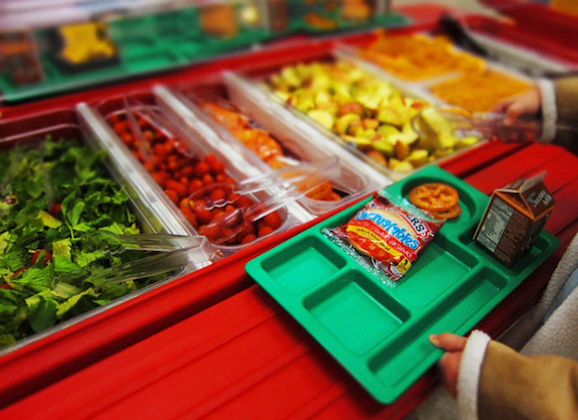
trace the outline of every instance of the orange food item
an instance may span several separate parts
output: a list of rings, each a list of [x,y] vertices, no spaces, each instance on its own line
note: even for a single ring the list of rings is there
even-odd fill
[[[482,74],[459,77],[437,84],[432,87],[432,92],[441,99],[451,104],[463,107],[476,112],[490,112],[497,104],[503,100],[527,91],[533,86],[529,83],[506,75],[496,71],[487,71]]]
[[[288,162],[283,161],[284,153],[282,146],[267,132],[261,129],[254,128],[251,123],[247,118],[227,104],[221,105],[213,101],[201,99],[197,101],[198,105],[214,119],[226,128],[239,140],[255,153],[273,169],[280,169],[289,166]],[[331,183],[327,183],[322,185],[313,191],[307,194],[308,197],[316,200],[327,201],[337,201],[342,197],[335,192]]]
[[[334,21],[314,12],[310,12],[305,18],[305,21],[312,26],[318,29],[323,30],[332,30],[338,28],[338,24]]]
[[[456,204],[455,206],[447,210],[443,211],[434,211],[430,212],[432,215],[439,219],[451,219],[456,218],[460,216],[462,212],[462,209],[460,205]]]
[[[459,217],[462,211],[459,201],[459,194],[454,188],[446,184],[438,183],[428,183],[416,187],[410,191],[409,200],[418,207],[428,212],[437,219],[451,219]]]
[[[427,211],[446,211],[457,205],[459,202],[459,194],[454,188],[446,184],[438,183],[425,183],[414,188],[410,191],[409,198],[410,202],[411,202],[418,207]]]
[[[439,36],[431,38],[421,35],[383,35],[361,53],[364,57],[378,64],[386,70],[406,80],[417,81],[433,78],[454,72],[458,72],[470,75],[483,73],[486,69],[486,61],[471,54],[456,50],[449,39]]]

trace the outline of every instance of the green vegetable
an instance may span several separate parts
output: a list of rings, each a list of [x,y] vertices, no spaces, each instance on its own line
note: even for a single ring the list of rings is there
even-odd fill
[[[87,233],[103,230],[121,234],[139,234],[134,215],[129,208],[130,197],[107,173],[102,163],[104,155],[74,141],[65,140],[57,142],[47,139],[40,148],[18,147],[10,151],[0,153],[0,348],[14,343],[28,336],[51,327],[59,322],[110,302],[149,284],[154,279],[95,287],[91,284],[84,284],[83,278],[88,274],[141,257],[141,252],[107,252],[108,244],[93,244],[86,250],[81,237]],[[61,211],[50,213],[55,204],[61,204]],[[52,258],[45,258],[46,250],[51,253]]]

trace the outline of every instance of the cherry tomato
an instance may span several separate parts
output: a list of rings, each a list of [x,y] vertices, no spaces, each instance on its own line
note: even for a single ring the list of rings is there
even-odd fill
[[[267,215],[263,218],[263,224],[275,230],[279,228],[282,225],[283,221],[281,217],[278,212],[274,212]]]
[[[255,234],[248,234],[241,240],[241,244],[247,244],[253,241],[257,238]]]
[[[188,193],[191,194],[203,188],[203,184],[201,180],[197,179],[195,179],[191,181],[188,186]]]
[[[259,229],[258,236],[261,237],[265,236],[273,232],[275,230],[269,226],[264,226]]]
[[[220,202],[224,200],[225,200],[226,196],[227,196],[224,190],[218,188],[211,192],[211,199],[216,202]]]
[[[168,179],[166,182],[166,188],[173,191],[178,194],[179,199],[181,199],[188,195],[187,188],[187,187],[183,185],[179,182],[172,179]]]
[[[174,190],[166,189],[165,188],[165,192],[174,203],[177,204],[179,200],[179,195]]]
[[[206,162],[202,161],[196,164],[195,171],[196,176],[200,178],[204,176],[209,173],[210,169],[208,164]]]

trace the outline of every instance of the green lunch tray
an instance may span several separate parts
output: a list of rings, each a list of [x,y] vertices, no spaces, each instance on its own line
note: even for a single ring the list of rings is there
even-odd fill
[[[443,355],[443,351],[430,344],[428,335],[446,332],[466,334],[559,247],[559,240],[543,230],[529,253],[509,269],[475,243],[472,237],[489,201],[488,197],[468,184],[436,166],[431,166],[387,188],[393,197],[406,198],[413,187],[428,182],[442,182],[457,188],[463,213],[456,219],[447,221],[407,274],[397,283],[383,281],[373,275],[321,233],[323,228],[332,228],[347,222],[369,199],[343,211],[251,261],[246,266],[246,271],[299,322],[381,403],[393,403]]]
[[[268,41],[273,35],[265,29],[242,27],[236,38],[222,39],[204,34],[201,30],[197,12],[194,8],[179,11],[128,18],[112,21],[109,26],[109,35],[118,46],[120,54],[119,62],[115,64],[73,73],[68,72],[55,60],[51,51],[44,51],[40,56],[46,77],[42,82],[22,85],[14,85],[8,75],[0,71],[0,99],[9,104],[25,101],[100,84],[181,68],[191,64],[207,60],[219,55],[250,47],[254,43]],[[47,44],[47,34],[43,31],[38,31],[37,35],[41,44]]]

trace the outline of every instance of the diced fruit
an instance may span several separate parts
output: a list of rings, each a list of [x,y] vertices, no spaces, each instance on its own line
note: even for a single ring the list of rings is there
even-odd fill
[[[468,136],[461,138],[457,139],[456,145],[456,149],[459,149],[468,147],[473,145],[479,142],[480,138],[473,136]]]
[[[282,72],[269,78],[269,84],[273,91],[284,95],[289,103],[305,112],[320,123],[342,137],[347,142],[353,144],[365,153],[376,151],[384,158],[395,157],[393,167],[404,161],[401,168],[408,171],[410,166],[420,166],[452,150],[475,143],[473,139],[460,141],[455,139],[454,125],[444,115],[425,101],[405,96],[391,84],[378,78],[348,61],[338,61],[333,63],[319,62],[295,65],[292,72],[284,68]]]
[[[419,167],[427,163],[428,161],[428,154],[427,150],[421,149],[414,149],[411,153],[406,159],[407,161],[413,165],[413,167]]]
[[[323,126],[328,129],[332,129],[334,123],[334,119],[330,113],[326,111],[319,110],[316,110],[308,112],[308,116]]]
[[[367,152],[367,156],[373,159],[384,166],[387,166],[387,159],[379,152],[375,150],[374,150]]]
[[[410,148],[407,143],[404,142],[400,140],[398,140],[394,147],[394,151],[395,155],[398,159],[402,160],[409,156],[410,154]]]
[[[355,114],[348,114],[341,116],[337,121],[335,126],[337,133],[338,133],[343,135],[347,133],[350,125],[354,122],[361,121],[361,117],[359,115]]]

